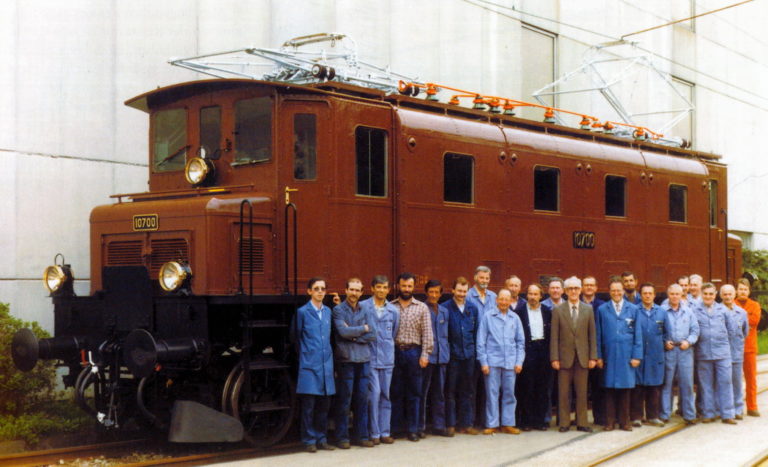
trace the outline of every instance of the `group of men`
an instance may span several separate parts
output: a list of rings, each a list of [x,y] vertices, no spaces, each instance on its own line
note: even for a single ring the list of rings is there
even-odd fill
[[[389,301],[390,285],[387,276],[375,275],[370,284],[371,298],[360,301],[365,289],[361,278],[348,279],[343,302],[337,296],[333,310],[323,304],[327,290],[323,278],[312,278],[308,284],[309,302],[298,309],[290,329],[299,357],[297,390],[301,409],[301,439],[307,451],[349,449],[352,443],[366,447],[393,443],[395,433],[415,442],[426,436],[428,410],[433,434],[444,436],[507,433],[548,429],[555,399],[559,432],[570,431],[572,406],[571,395],[575,393],[575,424],[578,431],[592,432],[587,416],[588,399],[591,395],[594,423],[609,432],[617,427],[629,431],[643,423],[662,427],[672,416],[673,384],[679,385],[679,411],[687,424],[711,423],[718,415],[723,423],[732,424],[743,416],[742,369],[746,380],[746,415],[759,416],[756,401],[756,328],[760,318],[760,305],[749,299],[750,285],[746,279],[720,288],[721,303],[716,302],[717,288],[696,275],[682,277],[667,288],[667,299],[658,306],[655,287],[647,282],[638,287],[634,273],[626,272],[609,280],[609,301],[599,300],[595,277],[550,278],[545,299],[542,285],[530,284],[523,299],[521,279],[511,275],[497,294],[488,289],[492,272],[485,266],[477,267],[472,287],[463,276],[454,281],[449,299],[439,303],[445,289],[437,279],[425,284],[425,303],[414,298],[415,276],[405,272],[396,279],[396,299]],[[335,446],[328,441],[327,427],[329,413],[333,415]],[[555,374],[557,392],[552,393]],[[694,380],[698,390],[694,399]]]

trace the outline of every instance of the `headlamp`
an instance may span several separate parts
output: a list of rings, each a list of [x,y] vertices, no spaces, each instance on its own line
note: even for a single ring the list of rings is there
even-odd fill
[[[163,264],[159,271],[159,283],[163,290],[170,292],[179,290],[191,276],[191,270],[188,265],[173,261]]]

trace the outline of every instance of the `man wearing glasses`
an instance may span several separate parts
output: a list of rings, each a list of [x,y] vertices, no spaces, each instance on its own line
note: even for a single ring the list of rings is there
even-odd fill
[[[327,420],[331,397],[335,392],[333,361],[333,354],[330,341],[331,329],[331,310],[322,304],[326,293],[326,284],[324,279],[316,277],[309,280],[307,290],[311,300],[298,309],[293,319],[290,331],[291,341],[295,343],[299,359],[297,385],[296,391],[301,400],[301,439],[306,451],[313,453],[319,449],[334,450],[333,446],[326,442]]]

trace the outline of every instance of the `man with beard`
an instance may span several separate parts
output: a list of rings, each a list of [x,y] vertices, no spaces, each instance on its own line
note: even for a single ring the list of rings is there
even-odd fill
[[[402,273],[398,278],[398,298],[390,302],[397,307],[400,315],[399,327],[395,343],[395,366],[392,385],[393,426],[397,429],[404,428],[410,441],[419,441],[419,415],[423,381],[423,369],[429,364],[429,356],[434,346],[434,339],[429,311],[426,305],[413,297],[416,276],[410,273]]]
[[[545,418],[550,407],[549,399],[553,376],[549,355],[549,350],[552,314],[549,308],[540,304],[541,294],[541,287],[537,284],[530,284],[527,290],[527,304],[515,310],[521,320],[525,341],[525,357],[522,370],[517,380],[516,389],[518,402],[517,409],[517,418],[518,424],[525,432],[533,429],[545,431],[549,428]]]
[[[350,405],[354,414],[355,436],[356,443],[365,447],[374,447],[369,437],[368,414],[369,381],[370,367],[370,342],[376,341],[376,330],[374,317],[367,311],[361,308],[358,302],[363,290],[362,281],[356,277],[347,280],[346,292],[346,300],[333,309],[333,323],[336,336],[335,348],[337,381],[337,389],[335,413],[335,428],[337,444],[340,449],[349,449],[350,445],[349,427]]]
[[[621,279],[622,283],[625,293],[624,299],[631,303],[639,306],[641,302],[641,298],[640,294],[636,290],[637,281],[633,272],[629,271],[626,271],[621,274]]]

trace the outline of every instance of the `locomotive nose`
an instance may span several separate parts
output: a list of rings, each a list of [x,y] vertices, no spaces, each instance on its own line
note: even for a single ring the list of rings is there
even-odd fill
[[[16,332],[12,340],[11,349],[12,357],[14,364],[20,371],[27,372],[31,371],[35,366],[38,360],[57,359],[65,359],[70,356],[80,348],[78,340],[73,337],[59,337],[38,339],[32,331],[26,327]]]

